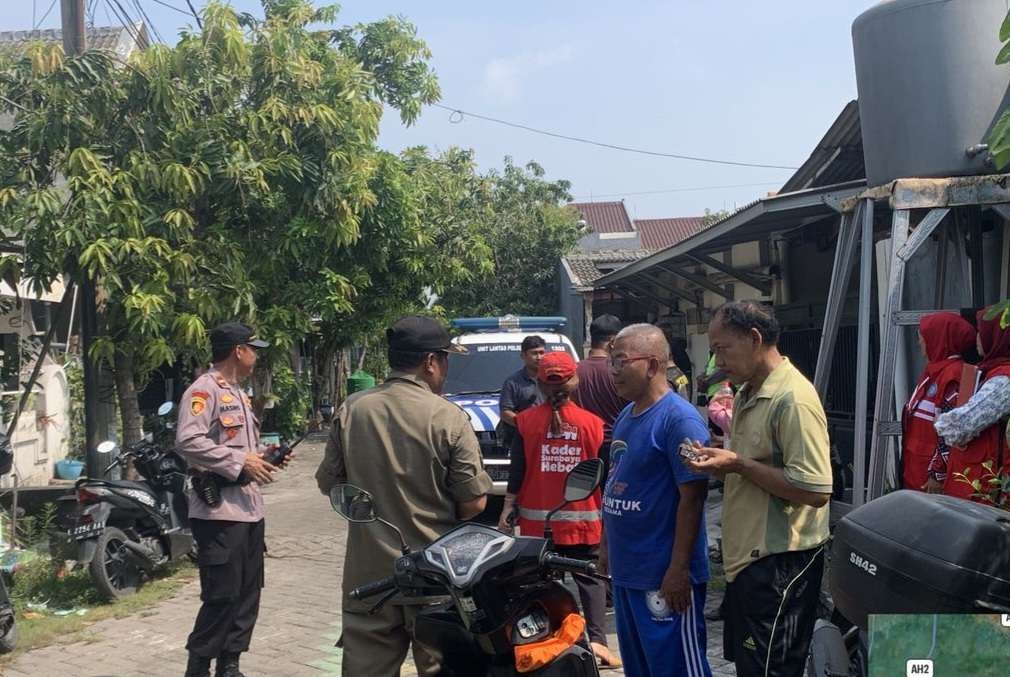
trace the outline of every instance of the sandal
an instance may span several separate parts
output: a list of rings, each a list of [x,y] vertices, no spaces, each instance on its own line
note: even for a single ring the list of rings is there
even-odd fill
[[[592,641],[591,645],[593,652],[597,659],[600,669],[614,669],[623,667],[623,663],[619,656],[610,651],[607,646]]]

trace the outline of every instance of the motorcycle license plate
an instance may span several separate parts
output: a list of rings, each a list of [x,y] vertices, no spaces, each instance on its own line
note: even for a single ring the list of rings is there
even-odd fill
[[[105,523],[97,522],[86,524],[79,524],[68,530],[68,536],[73,539],[78,540],[84,540],[98,535],[104,529]]]
[[[503,481],[507,482],[509,480],[510,470],[508,465],[486,465],[485,468],[492,481]]]

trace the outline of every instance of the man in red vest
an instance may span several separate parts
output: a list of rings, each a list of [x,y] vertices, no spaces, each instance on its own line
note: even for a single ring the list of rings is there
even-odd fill
[[[565,477],[579,462],[597,457],[604,438],[603,419],[573,403],[570,396],[578,386],[575,360],[565,351],[548,353],[540,362],[536,379],[546,401],[520,413],[516,419],[517,434],[511,446],[511,471],[499,528],[511,531],[507,518],[514,508],[518,508],[518,525],[523,536],[543,536],[545,515],[563,501]],[[590,498],[568,504],[551,519],[555,550],[564,556],[582,559],[597,559],[602,530],[600,490],[596,490]],[[602,580],[580,575],[574,575],[594,652],[604,665],[619,666],[621,661],[609,651],[604,626],[606,615],[606,585]]]

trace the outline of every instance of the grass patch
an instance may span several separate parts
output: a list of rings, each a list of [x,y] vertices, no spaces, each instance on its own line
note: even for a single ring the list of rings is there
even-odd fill
[[[10,662],[22,653],[53,644],[88,640],[86,630],[89,625],[105,619],[126,617],[141,612],[166,599],[173,597],[180,588],[196,576],[197,568],[186,559],[168,567],[160,577],[145,584],[137,593],[114,603],[100,602],[86,571],[74,572],[62,577],[58,576],[48,559],[40,559],[28,563],[16,572],[12,598],[17,609],[18,645],[15,651],[0,658],[0,666]],[[44,602],[52,609],[84,608],[83,614],[56,615],[52,612],[29,608],[28,603]]]

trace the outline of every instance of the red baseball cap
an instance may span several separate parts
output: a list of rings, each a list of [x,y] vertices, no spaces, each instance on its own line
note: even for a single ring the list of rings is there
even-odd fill
[[[563,383],[568,381],[575,375],[577,367],[575,362],[571,355],[565,351],[562,350],[549,353],[542,358],[539,364],[537,377],[539,381],[546,383]]]

